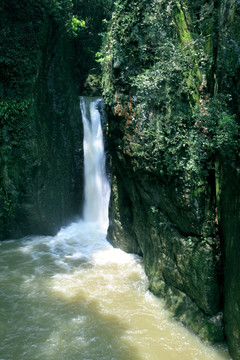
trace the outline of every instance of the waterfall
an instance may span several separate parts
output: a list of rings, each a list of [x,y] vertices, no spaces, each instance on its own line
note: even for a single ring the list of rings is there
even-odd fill
[[[83,218],[85,222],[92,222],[97,223],[106,228],[108,223],[108,205],[110,194],[110,187],[106,172],[106,158],[105,153],[102,127],[101,122],[101,116],[98,108],[103,105],[103,100],[100,98],[80,97],[80,103],[84,132],[84,139],[83,143],[84,155],[84,199]]]
[[[74,360],[96,359],[107,360],[145,359],[212,360],[231,360],[224,348],[215,349],[204,345],[192,334],[173,320],[160,299],[155,297],[147,290],[149,285],[143,266],[143,259],[115,248],[106,240],[107,212],[110,191],[105,168],[105,158],[100,115],[98,110],[103,102],[99,99],[81,98],[81,105],[84,129],[85,192],[84,221],[79,221],[61,229],[56,236],[29,236],[22,239],[0,242],[1,253],[0,270],[0,337],[0,360],[16,359],[21,360],[61,360],[65,359]]]

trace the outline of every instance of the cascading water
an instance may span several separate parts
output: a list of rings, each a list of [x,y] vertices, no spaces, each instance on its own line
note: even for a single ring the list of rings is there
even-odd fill
[[[175,360],[223,360],[230,359],[226,350],[205,346],[194,336],[173,320],[165,310],[161,301],[148,292],[148,283],[143,267],[142,259],[114,248],[106,241],[107,207],[109,192],[105,170],[105,161],[103,153],[99,115],[97,109],[100,100],[81,99],[85,132],[85,141],[86,189],[84,220],[62,229],[55,237],[38,236],[2,242],[0,246],[1,257],[0,262],[0,360]],[[91,124],[89,118],[91,113]]]
[[[89,222],[96,222],[106,227],[108,220],[108,206],[110,191],[109,183],[106,174],[106,160],[104,148],[103,134],[102,130],[100,113],[98,107],[102,105],[103,100],[99,98],[93,99],[86,97],[81,97],[80,101],[84,130],[84,174],[85,186],[84,221]]]

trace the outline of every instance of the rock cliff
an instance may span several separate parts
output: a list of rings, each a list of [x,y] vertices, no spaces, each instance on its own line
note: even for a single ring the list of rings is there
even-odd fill
[[[238,315],[239,285],[235,276],[230,275],[230,266],[234,250],[239,251],[238,242],[239,215],[236,211],[239,198],[239,181],[237,177],[239,144],[239,78],[239,30],[235,29],[239,17],[239,5],[237,1],[201,1],[196,4],[188,1],[143,1],[133,0],[129,1],[117,1],[106,43],[102,50],[103,82],[105,100],[109,108],[109,140],[112,157],[112,191],[108,237],[111,242],[127,251],[143,255],[146,272],[149,278],[149,287],[156,294],[164,298],[168,307],[176,317],[204,339],[211,342],[222,341],[226,333],[232,355],[237,359],[239,355],[239,340],[240,325]],[[225,174],[228,165],[232,168],[234,180],[232,190]],[[238,273],[239,267],[235,261],[234,274]],[[236,194],[236,203],[231,198],[231,191]]]
[[[239,145],[236,151],[238,155],[236,161],[226,161],[226,158],[222,158],[220,165],[219,178],[219,212],[224,253],[224,319],[225,329],[229,350],[234,360],[240,358],[240,284],[239,280],[240,266],[239,260],[240,252],[240,244],[239,240],[240,228],[240,166],[239,155]],[[240,6],[239,1],[222,1],[219,13],[219,40],[220,44],[218,54],[217,71],[218,85],[219,91],[228,91],[231,95],[233,99],[232,104],[232,110],[236,115],[239,126],[240,104],[240,94],[239,90],[240,86],[240,45],[240,34],[238,25],[240,20]],[[227,151],[231,151],[230,145]],[[240,138],[238,134],[238,145]]]
[[[240,359],[240,287],[238,279],[240,271],[239,258],[240,209],[239,148],[239,81],[240,35],[239,28],[240,6],[238,0],[213,0],[193,2],[186,0],[116,0],[111,23],[98,59],[103,71],[103,93],[109,115],[107,128],[112,171],[112,189],[108,238],[114,245],[143,256],[150,289],[156,294],[164,298],[168,307],[176,317],[204,339],[210,342],[222,341],[226,336],[232,358]],[[49,0],[3,0],[0,4],[1,49],[0,66],[0,239],[23,236],[27,234],[52,234],[81,211],[83,174],[82,167],[82,129],[77,88],[83,94],[96,94],[99,90],[99,71],[95,66],[94,56],[99,45],[103,18],[109,17],[113,3],[97,1],[93,10],[91,1]],[[86,33],[80,32],[85,25],[81,18],[86,19]],[[73,13],[73,5],[79,16]]]
[[[48,1],[20,1],[11,0],[1,2],[1,46],[0,90],[1,134],[0,149],[1,153],[0,164],[0,238],[18,237],[28,234],[53,234],[75,214],[80,212],[80,207],[82,195],[82,128],[79,102],[72,74],[72,58],[73,50],[66,23],[68,19],[69,2],[65,0],[65,6],[58,1],[51,5]]]

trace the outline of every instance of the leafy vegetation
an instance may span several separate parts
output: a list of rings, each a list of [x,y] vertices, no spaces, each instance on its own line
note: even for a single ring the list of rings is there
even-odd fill
[[[113,4],[112,0],[98,0],[94,2],[91,0],[73,0],[73,13],[74,15],[71,21],[71,31],[74,36],[73,43],[75,51],[74,58],[74,67],[73,71],[77,81],[79,94],[88,94],[101,95],[101,67],[95,60],[95,55],[100,49],[104,33],[111,15]]]
[[[214,73],[216,66],[214,58],[215,24],[216,9],[209,4],[194,5],[194,12],[190,13],[191,9],[183,6],[178,0],[143,2],[135,0],[130,3],[126,1],[117,1],[107,39],[98,57],[103,69],[103,89],[105,99],[117,117],[110,125],[112,139],[116,139],[117,149],[129,157],[135,170],[151,171],[156,175],[180,176],[191,179],[208,176],[219,158],[234,162],[239,151],[239,127],[236,115],[231,110],[231,95],[217,94]]]
[[[189,178],[196,176],[208,176],[210,170],[214,170],[216,161],[220,158],[228,160],[230,162],[235,162],[239,149],[239,126],[236,120],[236,115],[230,113],[225,99],[221,96],[217,96],[211,99],[200,100],[200,105],[195,107],[193,115],[188,117],[176,116],[168,119],[158,114],[150,114],[150,118],[155,118],[153,123],[151,119],[144,123],[132,120],[132,131],[131,135],[124,139],[124,146],[123,150],[125,154],[131,156],[135,167],[143,170],[146,169],[150,170],[157,175],[166,175],[173,176],[187,173]]]

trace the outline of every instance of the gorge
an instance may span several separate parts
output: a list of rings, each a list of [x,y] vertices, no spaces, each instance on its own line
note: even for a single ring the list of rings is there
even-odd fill
[[[1,332],[0,357],[5,360],[11,359],[28,360],[38,359],[75,360],[100,359],[133,360],[156,360],[160,357],[167,359],[193,359],[204,360],[208,359],[225,360],[230,359],[226,350],[223,346],[211,347],[202,344],[199,339],[173,320],[165,309],[162,302],[148,291],[148,282],[144,272],[142,258],[113,248],[106,239],[106,233],[108,222],[108,211],[109,189],[105,165],[105,156],[99,109],[103,100],[81,97],[81,106],[84,128],[84,218],[60,230],[56,236],[30,236],[17,240],[4,241],[1,245],[1,256],[0,275],[1,285],[0,300]]]
[[[110,157],[111,181],[108,239],[115,247],[142,256],[146,274],[149,280],[149,289],[163,300],[174,317],[205,341],[212,343],[227,341],[231,358],[240,359],[240,298],[239,267],[240,245],[239,116],[239,58],[240,54],[239,23],[240,4],[238,0],[200,1],[196,4],[186,0],[142,0],[118,0],[114,3],[97,1],[93,7],[91,1],[54,0],[51,5],[47,0],[27,1],[3,0],[0,5],[1,46],[0,69],[0,107],[1,123],[0,236],[1,240],[29,235],[55,235],[63,225],[69,224],[84,213],[83,129],[79,104],[79,95],[103,95],[108,115],[105,131],[108,139],[107,151]],[[52,239],[46,237],[45,244]]]

